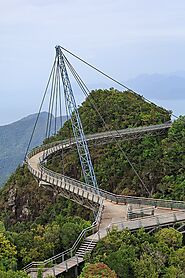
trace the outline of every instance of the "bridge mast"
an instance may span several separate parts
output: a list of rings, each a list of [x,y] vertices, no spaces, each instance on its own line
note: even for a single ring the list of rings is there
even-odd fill
[[[64,94],[66,101],[67,108],[68,110],[72,125],[73,132],[76,142],[79,157],[81,165],[84,178],[86,183],[98,189],[98,187],[94,170],[92,163],[90,154],[85,136],[83,129],[82,123],[80,117],[77,107],[72,88],[67,71],[64,59],[64,56],[60,46],[56,46],[56,56],[61,75],[62,81],[63,82]]]

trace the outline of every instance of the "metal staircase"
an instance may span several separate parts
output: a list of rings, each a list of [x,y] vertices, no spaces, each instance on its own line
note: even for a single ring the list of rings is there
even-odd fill
[[[76,253],[75,256],[82,258],[84,258],[85,254],[87,254],[87,253],[92,251],[95,247],[97,243],[97,240],[93,240],[86,238],[85,240],[80,247]]]
[[[50,275],[56,277],[61,274],[68,271],[72,268],[76,266],[77,266],[84,261],[84,258],[87,253],[92,251],[95,247],[97,243],[97,241],[86,238],[84,242],[82,243],[77,251],[74,256],[58,264],[56,264],[51,267],[47,268],[43,268],[43,270],[42,277],[45,278]],[[29,269],[31,270],[27,273],[29,274],[31,278],[37,278],[37,270],[36,268],[34,269]]]

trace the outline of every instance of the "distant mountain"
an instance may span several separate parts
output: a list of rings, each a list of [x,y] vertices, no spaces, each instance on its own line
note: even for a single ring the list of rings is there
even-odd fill
[[[171,74],[150,74],[152,75],[144,74],[140,75],[135,78],[128,80],[126,83],[127,86],[136,91],[147,98],[154,99],[169,99],[167,100],[174,99],[178,100],[182,99],[185,99],[185,72],[183,71],[179,71]]]
[[[23,162],[24,157],[33,128],[37,115],[38,114],[32,114],[20,120],[10,124],[4,126],[0,126],[0,187],[4,183],[9,176],[15,169],[17,166]],[[31,148],[41,144],[45,136],[46,124],[48,113],[43,111],[40,115],[36,129],[34,135],[31,146]],[[66,116],[63,116],[62,122],[64,123],[66,119]],[[59,118],[57,118],[57,129],[59,126]],[[53,119],[54,121],[54,116]]]

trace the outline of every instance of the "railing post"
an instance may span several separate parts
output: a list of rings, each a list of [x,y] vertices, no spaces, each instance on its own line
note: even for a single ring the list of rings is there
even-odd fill
[[[176,224],[177,221],[177,218],[175,213],[173,213],[173,216]]]
[[[98,232],[98,238],[100,241],[100,231],[98,230],[97,234]]]
[[[53,276],[56,277],[55,268],[55,266],[53,266],[52,270],[53,268]]]
[[[65,262],[66,272],[68,272],[68,268],[67,259]]]
[[[76,255],[77,267],[79,264],[78,255]]]

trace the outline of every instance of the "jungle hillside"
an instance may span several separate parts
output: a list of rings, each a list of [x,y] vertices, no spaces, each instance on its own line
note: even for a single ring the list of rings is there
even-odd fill
[[[20,277],[27,277],[25,273],[19,272],[24,266],[32,261],[43,260],[67,249],[72,245],[80,231],[92,224],[93,216],[90,211],[64,198],[56,191],[50,191],[38,186],[37,182],[29,172],[26,164],[18,167],[0,191],[0,256],[1,260],[0,269],[1,278]],[[162,134],[149,134],[142,137],[129,140],[112,141],[106,144],[89,144],[93,164],[99,187],[108,191],[120,194],[180,200],[185,200],[184,194],[185,186],[185,116],[181,116],[173,122],[171,128]],[[91,257],[87,258],[87,264],[79,277],[100,277],[98,276],[87,276],[89,266],[100,262],[99,269],[105,268],[105,271],[114,277],[183,277],[185,261],[183,256],[184,244],[184,237],[175,230],[162,230],[154,235],[149,235],[142,230],[135,235],[131,235],[129,231],[119,232],[115,231],[108,237],[98,243],[97,247]],[[159,124],[171,121],[171,112],[145,101],[143,97],[128,91],[122,92],[111,88],[106,90],[99,89],[92,92],[79,108],[79,111],[85,134],[90,134],[98,132]],[[63,160],[60,152],[50,156],[47,162],[47,168],[82,181],[84,181],[76,149],[72,148],[64,151]],[[73,137],[70,120],[68,120],[55,136],[45,139],[44,144]],[[129,159],[146,186],[147,191],[142,185],[129,163],[127,157]],[[137,276],[135,274],[138,268],[144,271]],[[168,237],[172,238],[172,242],[168,242]],[[182,258],[178,261],[177,253]],[[95,103],[97,111],[93,110]],[[153,265],[155,261],[158,268]]]

